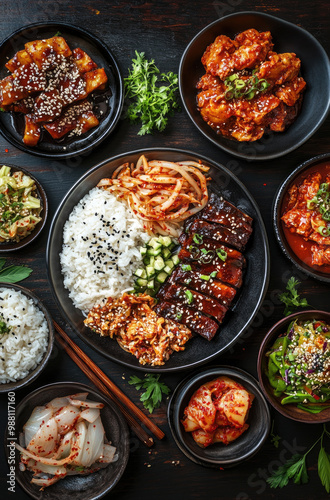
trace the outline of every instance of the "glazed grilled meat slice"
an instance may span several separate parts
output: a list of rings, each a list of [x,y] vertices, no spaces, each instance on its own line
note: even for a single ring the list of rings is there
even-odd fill
[[[193,308],[184,307],[178,303],[172,303],[168,301],[161,301],[156,306],[154,310],[157,314],[161,316],[183,324],[192,331],[197,334],[208,340],[211,340],[217,332],[219,326],[217,322]]]
[[[239,209],[223,198],[211,193],[208,203],[201,213],[201,219],[219,223],[225,226],[233,228],[240,227],[244,228],[251,233],[252,231],[251,224],[252,226],[252,218]]]
[[[177,266],[167,282],[172,284],[177,283],[188,286],[191,290],[195,290],[218,300],[222,304],[227,307],[229,307],[233,300],[237,292],[236,289],[221,282],[213,278],[206,280],[201,278],[203,275],[195,265],[191,265],[191,271],[184,271],[181,266]]]
[[[220,242],[205,237],[201,243],[195,243],[193,235],[187,236],[187,234],[183,243],[182,242],[182,247],[179,253],[179,258],[182,260],[197,260],[201,264],[217,261],[223,262],[223,260],[219,257],[217,252],[225,251],[227,255],[226,260],[236,260],[238,266],[244,267],[246,262],[243,254],[239,251],[228,247]]]
[[[185,307],[197,309],[199,311],[212,317],[221,323],[227,311],[227,307],[221,304],[216,300],[193,290],[191,290],[183,286],[178,286],[175,284],[168,283],[158,292],[157,297],[158,298],[174,302]]]
[[[215,241],[223,243],[231,246],[241,251],[244,250],[250,236],[250,231],[249,233],[236,229],[231,229],[222,225],[213,223],[209,223],[205,221],[197,219],[193,222],[189,228],[189,232],[192,234],[197,234],[203,237],[214,239]],[[180,236],[179,240],[182,245],[186,237],[187,236]],[[184,232],[183,235],[187,235]]]

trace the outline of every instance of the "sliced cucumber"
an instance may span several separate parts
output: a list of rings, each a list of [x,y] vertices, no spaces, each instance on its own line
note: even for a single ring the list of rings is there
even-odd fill
[[[171,256],[174,266],[177,266],[179,264],[180,260],[177,254],[173,254],[175,255],[172,255],[172,258]]]
[[[145,279],[147,276],[146,270],[141,268],[140,268],[136,270],[134,274],[139,278],[141,278]]]
[[[172,259],[169,259],[165,261],[165,266],[169,267],[171,270],[175,265]]]
[[[166,236],[160,236],[159,239],[160,240],[162,245],[166,248],[169,247],[172,243],[172,239],[170,237]]]
[[[146,279],[139,278],[136,280],[136,284],[140,287],[146,287],[148,282]]]
[[[166,280],[168,278],[168,274],[164,271],[160,272],[156,277],[156,279],[158,282],[163,284]]]
[[[147,288],[150,289],[154,289],[155,285],[153,278],[152,280],[148,281],[147,284]]]
[[[148,279],[154,277],[155,275],[155,270],[154,266],[150,266],[150,265],[146,267],[146,271],[147,277]]]
[[[156,249],[152,248],[148,248],[147,251],[147,255],[156,257],[157,255],[158,257],[159,253],[160,255],[162,250],[161,247]]]
[[[168,248],[164,248],[162,252],[162,255],[165,260],[169,258],[171,256],[171,252]]]
[[[159,257],[156,257],[154,263],[154,267],[156,271],[161,271],[165,266],[165,264],[163,258],[161,256],[157,256]]]

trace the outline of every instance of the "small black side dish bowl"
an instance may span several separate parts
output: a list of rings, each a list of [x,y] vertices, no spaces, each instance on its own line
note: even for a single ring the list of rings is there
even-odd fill
[[[0,112],[0,132],[7,141],[16,147],[28,153],[38,156],[59,159],[69,158],[92,150],[110,135],[117,124],[122,111],[124,96],[122,77],[117,63],[112,53],[106,45],[92,33],[83,28],[66,23],[52,21],[48,22],[35,23],[21,28],[12,33],[0,43],[0,79],[6,77],[9,73],[4,64],[19,50],[24,49],[24,44],[30,41],[50,38],[56,35],[64,37],[71,49],[80,48],[86,52],[97,64],[99,68],[104,68],[108,78],[108,83],[103,91],[97,90],[91,94],[93,102],[93,110],[100,122],[98,126],[79,136],[75,135],[71,137],[67,135],[59,140],[55,140],[43,129],[41,137],[37,145],[33,147],[28,146],[23,143],[24,116],[18,113]]]
[[[5,288],[19,291],[34,302],[35,306],[40,309],[46,318],[48,329],[48,345],[42,360],[37,367],[29,372],[27,376],[14,382],[9,382],[4,384],[0,384],[0,393],[6,393],[10,391],[15,391],[33,382],[42,372],[45,368],[48,362],[52,352],[54,344],[54,328],[52,319],[48,311],[39,298],[32,292],[26,288],[16,284],[11,284],[0,282],[0,289]]]
[[[189,376],[178,385],[173,394],[168,407],[168,420],[173,437],[180,450],[191,460],[200,465],[218,468],[235,466],[248,459],[258,452],[266,440],[270,430],[271,417],[267,403],[260,389],[257,381],[248,373],[236,367],[222,366],[215,366]],[[249,427],[240,437],[226,446],[221,443],[217,443],[204,448],[199,447],[190,433],[185,431],[181,421],[186,407],[195,391],[205,383],[215,379],[220,376],[226,376],[241,384],[247,390],[255,396],[247,420]]]
[[[118,460],[104,468],[89,475],[80,475],[68,476],[40,492],[40,486],[31,483],[32,471],[20,471],[19,466],[20,453],[15,449],[16,469],[16,479],[18,483],[27,494],[34,499],[39,500],[45,499],[50,500],[96,500],[101,498],[112,490],[121,477],[126,467],[129,455],[129,432],[125,420],[115,405],[95,389],[80,383],[70,382],[61,382],[44,386],[34,391],[20,401],[16,408],[16,439],[35,407],[43,405],[57,397],[61,397],[81,392],[89,392],[88,399],[104,403],[104,407],[101,411],[101,416],[107,439],[117,448]],[[11,451],[8,446],[11,437],[7,427],[5,435],[5,447],[7,460]]]
[[[272,215],[273,219],[273,226],[277,240],[285,256],[300,270],[309,276],[323,282],[330,284],[330,273],[324,271],[324,266],[310,266],[297,256],[289,244],[284,232],[283,225],[281,218],[285,204],[285,198],[291,186],[297,181],[298,177],[302,177],[318,170],[319,167],[326,165],[327,171],[330,175],[330,153],[326,153],[312,158],[306,161],[297,167],[282,183],[279,187],[274,199]],[[302,244],[307,245],[302,236],[298,236]]]
[[[330,70],[328,57],[325,51],[318,41],[308,32],[302,28],[272,15],[259,12],[238,12],[221,18],[208,25],[193,38],[185,50],[180,63],[179,74],[179,85],[181,97],[185,108],[190,118],[199,131],[209,140],[228,153],[250,161],[261,160],[270,160],[284,155],[296,149],[309,139],[323,123],[327,116],[330,106]],[[260,140],[253,142],[240,142],[226,138],[216,133],[203,119],[197,107],[197,94],[196,85],[205,71],[201,61],[201,57],[208,46],[221,34],[234,38],[238,33],[251,28],[261,31],[270,31],[273,37],[274,49],[277,53],[295,52],[301,61],[301,75],[308,82],[303,97],[301,110],[295,121],[286,131],[264,135]]]
[[[41,220],[36,226],[35,228],[29,235],[17,242],[15,241],[8,241],[0,242],[0,254],[14,251],[19,250],[25,247],[37,238],[46,224],[48,213],[48,202],[46,193],[44,189],[40,183],[30,172],[23,168],[18,166],[14,166],[7,163],[0,164],[0,168],[3,165],[10,167],[11,171],[11,174],[18,171],[22,171],[26,175],[33,179],[35,183],[36,187],[35,195],[39,198],[41,206],[41,210],[40,214]]]

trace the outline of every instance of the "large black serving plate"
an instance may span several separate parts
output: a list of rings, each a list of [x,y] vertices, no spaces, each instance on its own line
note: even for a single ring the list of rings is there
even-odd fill
[[[83,340],[106,357],[121,364],[146,371],[178,371],[197,366],[207,362],[216,357],[234,344],[253,320],[261,304],[267,289],[269,273],[269,250],[265,228],[257,205],[242,183],[227,169],[207,158],[192,152],[176,149],[156,148],[130,152],[104,161],[87,172],[70,190],[61,203],[53,219],[49,235],[46,254],[49,280],[51,284],[57,304],[66,320]],[[220,194],[254,218],[253,232],[245,252],[247,262],[242,289],[239,293],[239,297],[232,310],[228,312],[219,332],[211,342],[199,337],[191,339],[183,352],[173,354],[163,367],[141,367],[135,357],[121,349],[115,340],[98,336],[83,325],[84,316],[73,304],[66,289],[64,288],[59,255],[62,248],[64,225],[74,207],[84,195],[88,193],[103,177],[109,177],[118,166],[126,162],[136,162],[142,153],[150,160],[154,159],[171,161],[198,160],[211,167],[209,172],[212,178],[210,189]]]
[[[325,51],[318,41],[309,33],[300,27],[274,16],[260,12],[238,12],[221,18],[208,25],[193,38],[185,50],[182,57],[179,70],[179,81],[180,93],[186,110],[193,123],[204,136],[220,148],[231,154],[251,161],[258,160],[268,160],[285,155],[299,147],[313,135],[322,124],[326,118],[330,108],[330,70],[328,57]],[[274,49],[277,53],[295,52],[301,61],[301,74],[307,83],[303,98],[301,110],[293,124],[284,132],[265,135],[259,140],[254,142],[241,142],[223,137],[215,132],[202,118],[197,106],[197,94],[196,85],[205,71],[201,62],[201,58],[206,48],[221,34],[234,38],[238,33],[251,28],[261,31],[270,31],[273,39]]]
[[[10,74],[5,67],[6,62],[19,50],[23,49],[25,43],[38,39],[49,38],[57,34],[64,37],[71,49],[79,47],[89,54],[100,68],[104,68],[108,78],[105,91],[95,91],[92,96],[92,101],[94,105],[94,112],[98,117],[100,124],[81,136],[65,137],[59,140],[53,140],[47,132],[43,131],[37,146],[33,147],[27,146],[23,143],[24,118],[22,114],[6,112],[0,113],[0,132],[7,141],[23,151],[39,156],[59,159],[71,157],[91,150],[103,141],[114,129],[119,119],[123,105],[123,81],[116,60],[107,46],[93,34],[82,28],[65,23],[54,22],[36,23],[17,30],[0,43],[0,79]]]

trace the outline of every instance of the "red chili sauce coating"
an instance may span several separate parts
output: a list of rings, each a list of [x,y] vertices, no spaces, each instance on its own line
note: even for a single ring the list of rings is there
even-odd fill
[[[288,244],[297,257],[305,264],[312,269],[321,272],[330,274],[330,265],[321,265],[323,266],[312,265],[312,254],[311,247],[318,244],[316,242],[309,240],[305,240],[302,235],[290,232],[289,228],[287,228],[285,224],[281,219],[281,225],[284,236]],[[330,175],[330,162],[323,162],[306,169],[293,180],[288,187],[281,206],[281,218],[288,209],[289,195],[289,190],[294,184],[298,185],[310,174],[318,172],[322,175],[322,182],[325,182],[325,178],[327,174]]]

